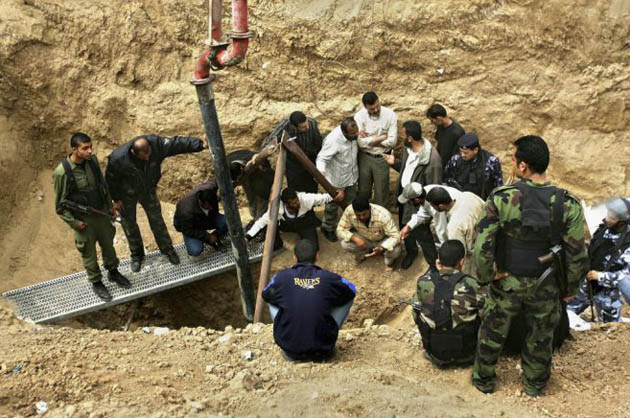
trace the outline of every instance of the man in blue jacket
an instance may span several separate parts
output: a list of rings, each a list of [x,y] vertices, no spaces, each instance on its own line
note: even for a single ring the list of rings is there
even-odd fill
[[[350,310],[356,293],[355,285],[339,275],[325,270],[314,264],[317,260],[318,253],[313,243],[307,240],[299,240],[295,246],[294,252],[297,264],[290,268],[278,272],[264,290],[262,296],[269,305],[272,318],[274,322],[274,339],[289,360],[304,361],[324,361],[332,358],[339,330]]]

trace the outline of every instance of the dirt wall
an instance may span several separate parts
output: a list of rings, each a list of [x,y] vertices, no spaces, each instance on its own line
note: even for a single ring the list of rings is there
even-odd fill
[[[433,129],[423,115],[427,106],[438,100],[469,130],[477,130],[483,145],[500,155],[507,166],[507,144],[520,134],[537,133],[548,139],[553,152],[552,177],[582,197],[597,200],[613,194],[626,194],[627,153],[630,142],[629,121],[630,1],[624,0],[601,1],[483,0],[464,2],[349,1],[262,0],[252,3],[251,24],[259,32],[243,65],[219,73],[214,86],[227,150],[257,144],[289,111],[300,108],[319,119],[325,132],[360,106],[360,94],[374,88],[401,119],[419,118],[428,137]],[[0,225],[24,195],[39,170],[52,167],[67,150],[68,135],[75,130],[83,130],[96,139],[98,152],[103,156],[116,146],[141,133],[202,135],[202,126],[194,90],[188,81],[206,29],[204,2],[43,0],[6,0],[1,7],[0,58],[0,177],[12,180],[0,192]],[[165,200],[172,200],[209,173],[208,154],[188,157],[167,163],[160,191]]]

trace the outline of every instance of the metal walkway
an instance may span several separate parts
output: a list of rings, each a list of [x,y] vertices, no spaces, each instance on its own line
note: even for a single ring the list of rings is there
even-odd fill
[[[100,310],[215,275],[235,268],[235,262],[230,243],[226,239],[226,251],[219,252],[206,247],[199,260],[193,261],[189,259],[183,243],[174,247],[181,259],[180,265],[173,265],[158,251],[148,253],[139,273],[130,272],[130,260],[121,260],[119,271],[133,283],[131,289],[124,289],[107,280],[107,272],[101,267],[104,277],[103,282],[113,296],[112,301],[106,303],[99,299],[92,290],[85,271],[79,272],[27,287],[6,292],[2,295],[16,305],[16,314],[20,319],[37,323],[52,323],[90,312]],[[263,243],[251,242],[248,247],[250,263],[258,261],[262,258]]]

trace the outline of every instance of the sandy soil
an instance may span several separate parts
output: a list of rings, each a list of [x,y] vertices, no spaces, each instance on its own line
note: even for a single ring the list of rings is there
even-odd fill
[[[481,396],[469,385],[469,370],[436,371],[421,357],[421,344],[408,312],[396,302],[412,293],[416,277],[427,267],[419,260],[408,272],[385,273],[378,259],[355,266],[352,259],[322,240],[322,265],[345,275],[358,285],[358,298],[339,341],[339,359],[324,365],[287,365],[273,345],[270,326],[245,328],[235,278],[227,274],[143,299],[137,309],[131,303],[51,327],[32,327],[17,321],[3,300],[0,307],[0,416],[35,415],[35,402],[48,402],[48,416],[171,416],[220,414],[280,416],[627,416],[630,332],[624,324],[600,326],[568,343],[556,357],[548,395],[534,401],[521,395],[517,360],[502,359],[498,394]],[[424,117],[424,110],[434,101],[442,102],[468,131],[476,130],[484,146],[499,156],[507,170],[509,142],[521,134],[538,133],[548,140],[552,154],[550,178],[590,202],[630,193],[627,180],[630,139],[630,0],[579,1],[557,0],[392,1],[341,0],[262,0],[254,2],[250,19],[257,33],[244,64],[220,73],[214,85],[226,149],[257,146],[278,121],[297,108],[319,119],[323,134],[360,107],[360,94],[374,88],[402,121],[413,117],[421,121],[426,136],[433,137],[433,128]],[[194,90],[188,80],[206,30],[204,4],[153,0],[4,0],[0,8],[0,292],[39,282],[81,269],[70,230],[53,215],[51,171],[66,152],[70,133],[81,129],[93,136],[101,160],[116,146],[141,133],[201,135],[203,130]],[[213,173],[206,153],[167,159],[159,190],[168,224],[177,198]],[[143,326],[167,326],[176,330],[163,337],[143,333]],[[274,271],[292,264],[288,250],[274,260]],[[148,250],[156,249],[144,219],[140,221]],[[116,246],[122,257],[128,252],[120,229]],[[119,331],[135,308],[130,332]],[[248,349],[254,354],[251,361],[242,359]]]

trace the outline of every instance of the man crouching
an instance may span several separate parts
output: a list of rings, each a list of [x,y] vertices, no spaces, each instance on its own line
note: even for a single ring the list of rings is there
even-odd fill
[[[302,239],[296,243],[294,251],[297,264],[290,268],[278,272],[264,289],[262,297],[269,305],[270,313],[274,323],[273,332],[275,342],[283,351],[288,360],[305,361],[324,361],[332,358],[339,330],[348,314],[356,293],[355,285],[339,275],[325,270],[315,265],[319,255],[312,241]]]
[[[418,279],[416,293],[411,301],[414,307],[412,314],[421,334],[426,357],[438,368],[452,367],[465,367],[473,364],[480,322],[479,311],[483,304],[483,297],[476,279],[460,271],[465,261],[465,248],[459,240],[447,240],[439,249],[439,257],[436,263],[439,273],[430,270]]]

